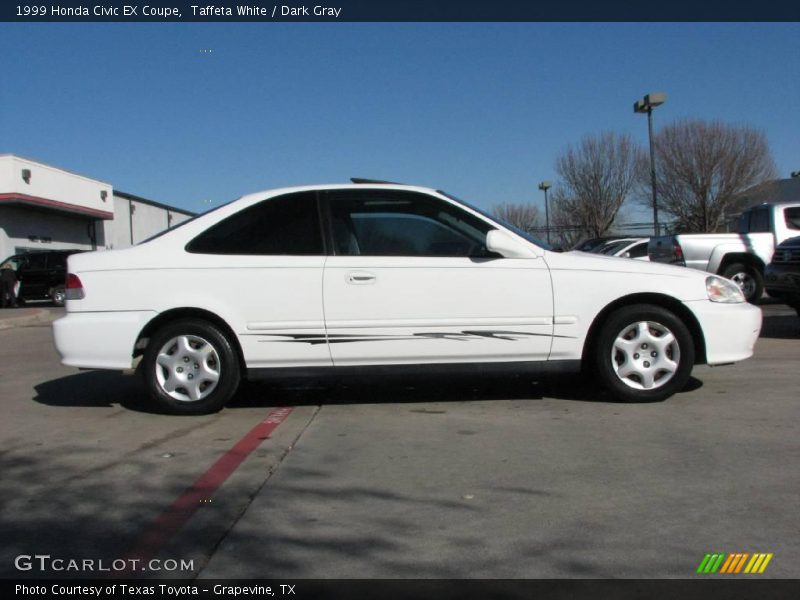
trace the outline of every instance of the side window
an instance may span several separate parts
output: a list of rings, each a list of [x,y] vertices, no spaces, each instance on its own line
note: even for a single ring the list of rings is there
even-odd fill
[[[492,228],[490,224],[442,200],[421,194],[380,190],[356,190],[330,193],[330,210],[335,253],[341,255],[388,256],[417,256],[486,257],[485,235]]]
[[[28,270],[37,270],[46,268],[46,253],[30,253],[26,258],[22,266],[23,269]]]
[[[763,232],[770,232],[770,215],[768,210],[764,209],[753,210],[750,221],[750,232],[754,233]]]
[[[64,270],[66,265],[67,255],[66,253],[56,253],[48,255],[47,260],[47,265],[48,269],[55,270]]]
[[[212,226],[190,242],[186,248],[189,253],[237,255],[320,255],[324,253],[315,192],[302,192],[269,199],[245,209]]]
[[[790,208],[786,208],[784,212],[786,226],[791,229],[800,230],[800,207],[792,207]]]
[[[739,217],[737,223],[737,233],[744,234],[750,232],[750,222],[751,212],[743,212]]]

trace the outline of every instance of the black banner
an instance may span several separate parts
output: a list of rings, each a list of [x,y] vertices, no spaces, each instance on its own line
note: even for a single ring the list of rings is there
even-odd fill
[[[732,2],[724,0],[673,0],[669,2],[632,2],[628,0],[574,0],[570,2],[540,2],[525,0],[494,2],[480,2],[476,0],[399,0],[392,2],[369,0],[333,0],[322,3],[305,3],[294,0],[283,2],[261,0],[234,2],[224,0],[205,4],[194,1],[162,0],[137,4],[136,0],[93,2],[50,0],[46,2],[24,2],[19,0],[0,6],[0,20],[24,22],[84,21],[113,22],[410,22],[474,22],[617,21],[800,21],[800,4],[796,2],[768,0],[760,2]]]
[[[279,579],[259,580],[141,580],[121,581],[105,579],[92,580],[34,581],[2,581],[3,597],[28,598],[40,597],[72,599],[81,598],[119,598],[140,597],[215,599],[346,600],[399,600],[404,599],[449,600],[507,600],[545,598],[580,599],[584,598],[643,599],[746,599],[773,600],[800,597],[800,581],[756,579],[750,576],[741,578],[676,580],[594,580],[590,579],[562,580],[306,580]]]

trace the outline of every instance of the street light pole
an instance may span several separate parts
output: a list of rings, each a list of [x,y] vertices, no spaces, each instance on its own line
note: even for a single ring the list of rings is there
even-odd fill
[[[539,183],[538,189],[544,191],[545,204],[546,222],[546,233],[547,243],[550,244],[549,212],[547,191],[552,185],[550,181],[543,181]]]
[[[653,212],[653,220],[654,236],[660,235],[660,228],[658,218],[658,211],[656,181],[655,160],[653,128],[652,115],[653,108],[664,103],[666,98],[665,93],[652,93],[645,96],[643,100],[634,102],[634,113],[646,113],[648,117],[648,133],[649,141],[650,169]]]

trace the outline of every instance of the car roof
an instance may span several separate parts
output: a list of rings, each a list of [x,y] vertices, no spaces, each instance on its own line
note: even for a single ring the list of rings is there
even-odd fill
[[[322,184],[298,186],[267,189],[257,192],[249,193],[238,199],[241,200],[248,200],[265,197],[265,195],[274,196],[291,193],[307,191],[327,191],[340,190],[377,189],[409,191],[428,193],[438,193],[438,190],[429,187],[405,184],[385,183],[379,183],[354,183]]]

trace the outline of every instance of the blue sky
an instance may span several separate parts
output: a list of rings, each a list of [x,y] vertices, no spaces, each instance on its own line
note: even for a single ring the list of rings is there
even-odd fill
[[[0,153],[11,152],[104,180],[121,190],[198,211],[252,191],[293,184],[341,182],[356,175],[439,187],[487,208],[502,201],[543,201],[537,182],[555,178],[554,161],[559,152],[588,133],[613,130],[647,143],[646,118],[632,112],[632,102],[649,91],[665,91],[669,99],[655,114],[656,126],[685,116],[749,124],[766,131],[781,177],[800,168],[800,77],[796,76],[800,50],[800,24],[273,24],[0,24],[0,52],[4,84],[0,90]]]

